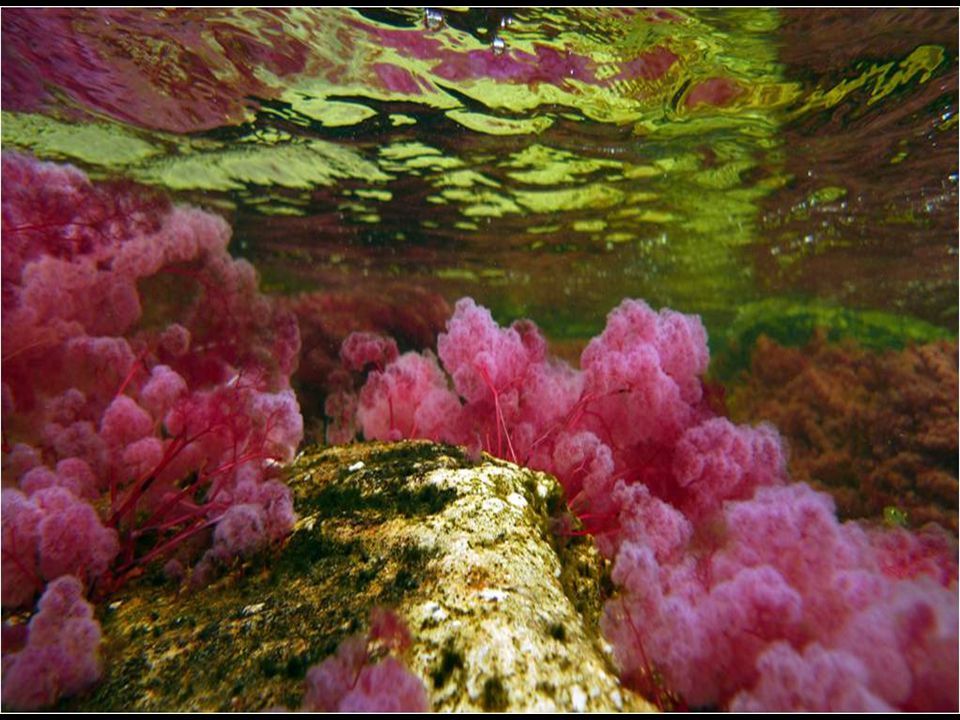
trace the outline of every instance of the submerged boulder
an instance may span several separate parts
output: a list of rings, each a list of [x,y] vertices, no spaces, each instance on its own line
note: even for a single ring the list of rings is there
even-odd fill
[[[552,477],[486,457],[476,463],[455,448],[423,442],[307,448],[293,463],[289,479],[300,519],[289,540],[269,554],[240,561],[217,582],[199,590],[177,589],[158,573],[131,584],[99,609],[104,635],[105,679],[92,693],[69,703],[69,709],[92,711],[245,711],[302,706],[306,670],[333,654],[344,640],[364,630],[373,607],[389,608],[407,625],[412,641],[397,659],[422,680],[434,711],[634,711],[654,708],[620,685],[597,626],[602,606],[603,563],[589,539],[553,534],[565,510],[559,486]]]

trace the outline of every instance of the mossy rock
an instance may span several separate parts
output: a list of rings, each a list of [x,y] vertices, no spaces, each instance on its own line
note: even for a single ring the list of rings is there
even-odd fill
[[[589,539],[553,537],[551,528],[564,505],[555,479],[490,458],[475,463],[456,448],[422,442],[308,448],[296,458],[289,477],[300,519],[284,545],[237,565],[208,587],[193,591],[163,582],[158,574],[136,580],[97,609],[104,633],[105,678],[90,694],[62,703],[62,709],[85,711],[256,711],[280,706],[299,708],[306,669],[333,653],[346,636],[365,630],[372,607],[390,607],[406,620],[414,642],[402,659],[424,682],[434,711],[604,711],[653,709],[620,685],[597,629],[605,568]]]

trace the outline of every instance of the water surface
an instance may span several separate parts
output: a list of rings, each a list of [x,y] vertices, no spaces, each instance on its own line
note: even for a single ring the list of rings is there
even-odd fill
[[[605,313],[627,295],[701,315],[717,338],[745,311],[772,300],[791,306],[891,313],[905,328],[921,321],[955,334],[957,321],[957,16],[956,10],[629,10],[583,9],[452,10],[239,9],[8,9],[3,15],[3,145],[78,164],[96,177],[124,175],[229,215],[235,229],[235,252],[252,258],[273,292],[351,289],[377,294],[399,286],[436,290],[450,301],[469,293],[504,320],[528,315],[559,340],[587,338],[602,326]]]

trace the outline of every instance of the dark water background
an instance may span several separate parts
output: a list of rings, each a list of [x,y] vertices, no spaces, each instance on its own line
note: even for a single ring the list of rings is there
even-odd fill
[[[227,215],[235,228],[234,251],[255,262],[269,291],[346,290],[386,297],[412,287],[438,292],[449,301],[471,294],[502,321],[531,316],[556,340],[579,341],[601,329],[605,314],[625,296],[702,314],[713,338],[754,308],[832,308],[889,313],[903,325],[957,331],[957,18],[956,9],[868,10],[593,10],[585,9],[449,10],[247,9],[5,10],[3,14],[3,146],[77,164],[95,177],[125,175]]]

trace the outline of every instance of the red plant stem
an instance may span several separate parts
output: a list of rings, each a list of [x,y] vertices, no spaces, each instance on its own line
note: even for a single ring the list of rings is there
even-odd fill
[[[595,411],[585,411],[583,412],[583,416],[590,417],[598,422],[605,436],[604,441],[612,450],[618,450],[622,449],[614,442],[612,432],[605,418]]]
[[[358,665],[350,688],[354,688],[359,680],[359,677],[363,669],[369,662],[371,658],[371,654],[369,646],[370,642],[369,636],[368,634],[366,643],[364,657],[362,662]]]
[[[502,448],[502,438],[505,436],[509,452],[509,458],[511,462],[517,464],[517,457],[513,447],[509,431],[506,424],[499,401],[499,393],[494,386],[492,381],[486,368],[482,366],[478,366],[479,373],[493,396],[497,421],[497,457],[503,457]]]
[[[130,538],[137,538],[151,531],[161,529],[177,524],[188,518],[192,515],[182,516],[176,522],[170,523],[168,522],[157,525],[151,525],[150,523],[161,518],[183,500],[183,498],[193,493],[200,481],[199,475],[198,479],[191,483],[185,488],[171,498],[161,507],[153,512],[144,522],[141,526],[131,531]]]
[[[564,421],[565,427],[568,429],[579,423],[582,418],[587,412],[588,405],[603,396],[598,396],[592,393],[586,393],[580,397],[568,413]]]
[[[47,345],[53,345],[57,343],[57,339],[51,336],[50,330],[43,330],[40,338],[16,350],[9,354],[2,357],[2,362],[6,362],[28,351]]]
[[[216,426],[211,426],[186,439],[181,435],[176,436],[172,439],[159,463],[150,471],[146,473],[136,482],[123,506],[114,512],[108,522],[110,526],[117,527],[120,519],[135,506],[142,494],[156,478],[173,460],[183,449],[206,434],[213,431]]]
[[[388,394],[387,398],[388,404],[389,413],[389,417],[390,431],[397,430],[395,425],[394,414],[394,410],[392,401],[392,397]]]
[[[174,518],[149,526],[145,526],[138,528],[130,533],[131,539],[139,538],[146,535],[151,532],[161,532],[190,521],[207,511],[209,507],[190,504],[188,510]]]
[[[67,221],[69,222],[53,222],[45,223],[27,224],[10,227],[7,231],[14,233],[30,230],[45,230],[56,227],[63,228],[74,226],[87,228],[96,231],[102,235],[102,231],[91,222]]]
[[[148,349],[144,349],[138,356],[130,370],[117,391],[115,397],[118,397],[122,395],[129,384],[132,380],[138,369],[147,369],[143,361],[148,353]]]
[[[663,710],[663,704],[658,692],[655,691],[652,680],[653,676],[653,671],[645,651],[640,632],[637,627],[632,618],[632,613],[624,602],[622,605],[627,622],[630,627],[635,639],[640,653],[644,676],[646,680],[650,682],[650,687],[646,689],[654,695],[654,702],[661,711]]]
[[[117,527],[121,518],[134,507],[146,489],[153,482],[156,477],[174,458],[191,441],[183,439],[182,436],[177,436],[172,439],[159,463],[152,469],[144,474],[135,483],[126,500],[120,508],[115,510],[108,521],[108,526]]]
[[[196,489],[216,476],[222,477],[230,470],[252,460],[267,458],[265,454],[251,452],[221,466],[206,474],[197,473],[197,479],[190,483],[179,492],[170,498],[147,518],[144,523],[133,535],[137,536],[164,526],[149,526],[150,522],[162,517],[185,498],[194,493]],[[206,502],[211,504],[222,488],[222,485],[218,485],[212,488]]]
[[[529,459],[533,453],[542,443],[546,442],[553,436],[563,430],[569,430],[577,425],[586,411],[586,406],[597,397],[589,393],[580,397],[570,410],[566,414],[563,420],[556,422],[536,439],[531,444],[530,448],[523,464],[527,466]]]
[[[123,576],[130,572],[130,570],[139,565],[145,565],[155,558],[161,555],[170,548],[188,539],[218,522],[220,517],[212,519],[206,520],[191,528],[186,528],[163,544],[156,547],[142,557],[130,560],[118,568],[117,567],[116,576],[118,580],[122,580]]]

